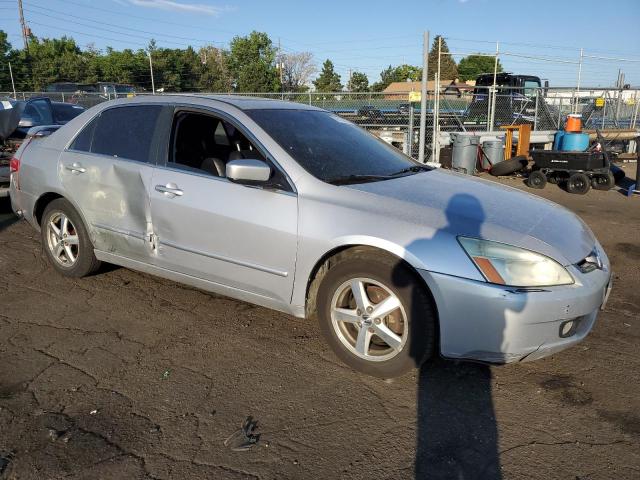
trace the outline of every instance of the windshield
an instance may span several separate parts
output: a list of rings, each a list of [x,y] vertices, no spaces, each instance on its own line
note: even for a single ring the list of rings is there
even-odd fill
[[[258,109],[245,111],[263,129],[306,170],[317,178],[326,182],[332,182],[342,179],[351,179],[355,181],[372,181],[385,179],[400,172],[410,174],[420,170],[422,166],[392,146],[386,143],[352,123],[334,114],[323,111],[279,109]]]

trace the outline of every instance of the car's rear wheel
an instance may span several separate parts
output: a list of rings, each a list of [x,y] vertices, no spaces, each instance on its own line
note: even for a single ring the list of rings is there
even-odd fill
[[[436,337],[436,320],[431,298],[408,266],[401,261],[379,253],[365,252],[352,252],[342,256],[332,263],[319,286],[317,299],[318,315],[322,332],[337,355],[348,365],[358,371],[383,378],[391,378],[401,375],[422,364],[433,353]]]
[[[79,214],[67,200],[61,198],[53,201],[46,207],[42,216],[41,225],[42,244],[52,266],[63,275],[71,277],[83,277],[93,272],[99,268],[101,262],[94,256],[94,249],[85,227]]]

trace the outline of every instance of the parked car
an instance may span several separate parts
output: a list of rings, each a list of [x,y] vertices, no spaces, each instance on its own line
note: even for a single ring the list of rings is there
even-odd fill
[[[356,113],[360,116],[364,116],[374,120],[379,120],[385,118],[381,110],[371,105],[364,105],[358,109]]]
[[[408,115],[410,112],[411,108],[411,104],[409,103],[403,103],[399,105],[398,106],[398,110],[397,108],[398,113],[405,115]]]
[[[98,91],[101,95],[110,99],[129,97],[134,96],[136,92],[135,88],[131,85],[115,83],[107,82],[98,82],[96,85]]]
[[[343,118],[311,106],[256,98],[178,95],[115,100],[94,107],[52,133],[23,145],[12,162],[11,195],[13,209],[41,232],[44,249],[54,269],[65,276],[82,277],[95,272],[103,261],[142,271],[301,317],[318,318],[323,334],[338,356],[354,369],[384,378],[400,375],[438,353],[446,357],[501,363],[538,359],[577,343],[590,332],[609,291],[611,274],[606,254],[588,227],[574,214],[547,200],[484,180],[424,166]]]
[[[10,136],[14,138],[24,138],[29,130],[33,127],[45,125],[63,125],[72,119],[84,112],[85,108],[79,105],[61,102],[54,102],[47,98],[43,97],[36,97],[28,100],[24,102],[24,108],[17,128]]]

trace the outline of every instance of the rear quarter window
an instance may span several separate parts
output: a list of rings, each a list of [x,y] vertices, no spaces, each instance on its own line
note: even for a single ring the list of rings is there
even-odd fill
[[[87,152],[91,152],[91,146],[94,132],[97,122],[98,118],[94,118],[92,121],[87,124],[75,138],[69,147],[72,150]]]
[[[151,162],[154,150],[153,146],[154,134],[162,112],[162,106],[156,105],[142,105],[111,108],[102,112],[98,118],[94,129],[90,152],[144,162]]]

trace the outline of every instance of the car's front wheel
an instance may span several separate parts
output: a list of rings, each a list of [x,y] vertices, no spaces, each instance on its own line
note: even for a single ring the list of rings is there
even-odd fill
[[[53,201],[46,207],[42,216],[41,225],[42,244],[46,254],[54,268],[63,275],[71,277],[83,277],[93,272],[99,268],[101,262],[94,256],[94,249],[86,229],[79,214],[66,199],[61,198]]]
[[[364,373],[383,378],[393,378],[421,365],[432,354],[436,341],[436,318],[431,298],[416,276],[404,262],[378,252],[369,251],[344,253],[332,261],[318,289],[317,306],[321,330],[336,354],[349,366]]]

